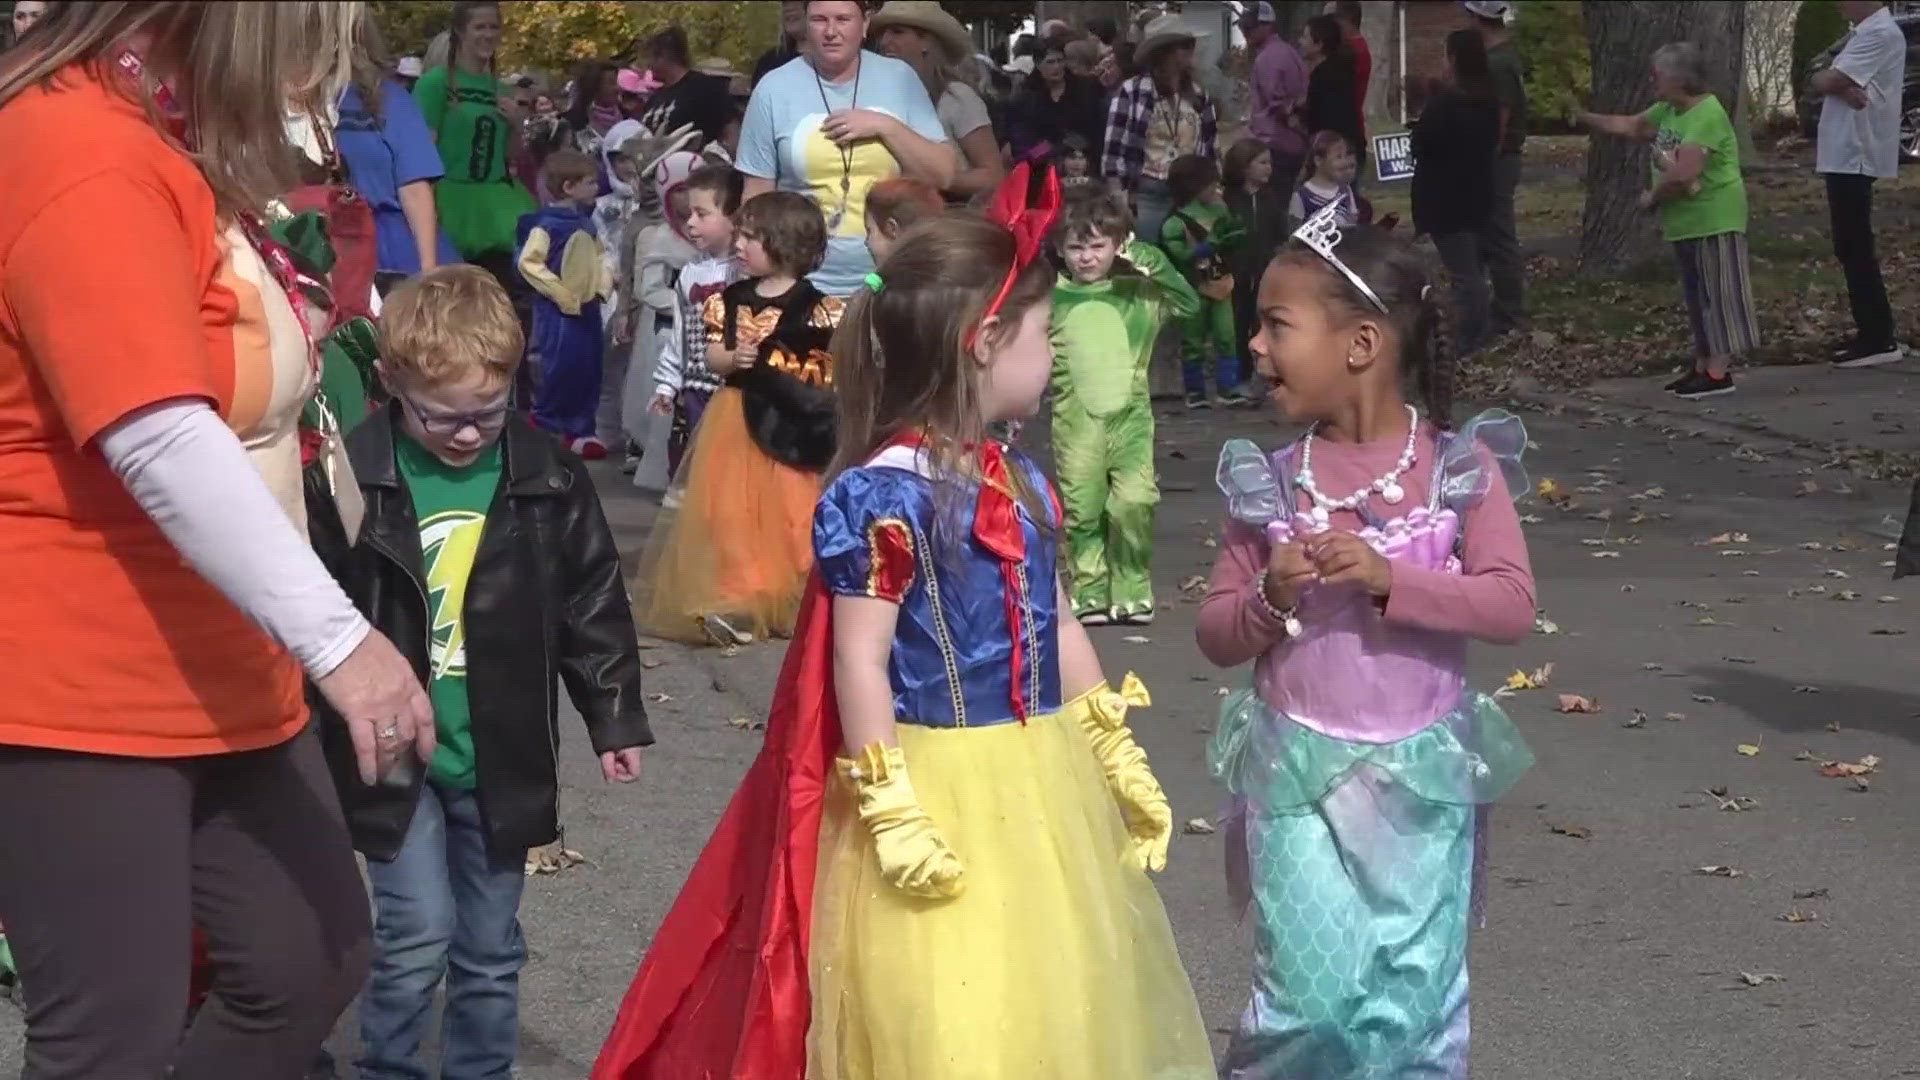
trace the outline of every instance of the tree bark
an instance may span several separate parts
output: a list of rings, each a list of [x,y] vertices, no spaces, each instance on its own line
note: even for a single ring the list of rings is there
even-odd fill
[[[1651,105],[1650,63],[1653,52],[1663,44],[1692,40],[1705,54],[1709,87],[1732,115],[1737,115],[1743,95],[1745,5],[1711,0],[1619,0],[1581,5],[1590,48],[1593,112],[1635,115]],[[1591,142],[1586,175],[1586,196],[1578,263],[1583,274],[1605,275],[1654,255],[1657,243],[1654,217],[1639,208],[1638,201],[1650,178],[1649,148],[1643,144],[1597,136]]]

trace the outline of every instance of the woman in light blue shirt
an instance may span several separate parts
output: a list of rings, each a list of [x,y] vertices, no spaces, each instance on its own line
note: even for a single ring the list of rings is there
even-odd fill
[[[337,149],[354,190],[367,202],[374,214],[379,270],[410,275],[461,259],[439,228],[433,185],[445,172],[432,135],[413,97],[395,79],[387,78],[378,81],[357,79],[342,92],[334,135]]]
[[[736,166],[746,177],[743,199],[777,189],[801,192],[816,201],[827,223],[829,242],[825,261],[810,277],[815,286],[829,295],[848,296],[875,267],[866,245],[865,201],[868,189],[876,182],[905,174],[944,190],[952,185],[958,158],[924,85],[909,65],[862,49],[867,18],[855,0],[811,0],[807,5],[809,49],[767,75],[754,90],[742,128]]]

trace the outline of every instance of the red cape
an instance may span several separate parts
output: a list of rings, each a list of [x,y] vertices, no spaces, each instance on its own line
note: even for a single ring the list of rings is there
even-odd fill
[[[591,1074],[592,1080],[800,1080],[805,1074],[810,1007],[808,948],[825,781],[841,739],[832,681],[830,598],[816,573],[810,581],[774,695],[763,749],[748,771],[672,908],[657,931]]]

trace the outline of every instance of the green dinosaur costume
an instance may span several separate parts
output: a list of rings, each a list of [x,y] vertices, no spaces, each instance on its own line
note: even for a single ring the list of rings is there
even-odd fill
[[[1200,299],[1182,274],[1152,245],[1136,241],[1129,245],[1107,280],[1084,285],[1063,274],[1055,284],[1052,336],[1054,354],[1052,439],[1065,516],[1065,536],[1071,580],[1070,599],[1075,617],[1144,622],[1154,610],[1150,573],[1152,516],[1159,497],[1154,462],[1154,422],[1148,390],[1148,369],[1156,339],[1167,316],[1189,317],[1199,309]]]
[[[1182,206],[1165,220],[1160,241],[1174,262],[1195,286],[1232,274],[1235,252],[1246,237],[1246,227],[1229,209],[1196,201]],[[1240,369],[1232,294],[1230,290],[1222,300],[1200,295],[1198,311],[1182,317],[1183,356],[1186,391],[1204,394],[1204,368],[1209,361],[1215,363],[1217,388],[1223,394],[1237,388],[1247,375]]]

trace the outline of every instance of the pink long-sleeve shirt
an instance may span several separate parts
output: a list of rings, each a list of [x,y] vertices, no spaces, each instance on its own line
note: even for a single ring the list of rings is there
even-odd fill
[[[1460,573],[1414,561],[1410,553],[1392,554],[1392,588],[1383,606],[1351,586],[1311,588],[1300,604],[1299,618],[1310,625],[1300,643],[1290,641],[1280,620],[1270,614],[1258,591],[1271,546],[1260,527],[1229,521],[1198,620],[1197,637],[1202,653],[1217,666],[1232,667],[1257,659],[1255,681],[1267,703],[1328,734],[1379,742],[1413,733],[1452,707],[1463,685],[1467,638],[1512,644],[1530,631],[1536,614],[1533,578],[1518,515],[1497,466],[1485,463],[1492,480],[1484,496],[1465,513]],[[1336,498],[1371,482],[1393,466],[1405,442],[1398,438],[1355,444],[1315,440],[1313,466],[1319,489]],[[1395,507],[1374,496],[1370,507],[1384,521],[1428,503],[1436,454],[1431,431],[1422,432],[1413,469],[1401,479],[1407,497]],[[1332,514],[1332,528],[1358,532],[1363,524],[1357,512],[1339,511]],[[1310,662],[1288,663],[1296,647],[1313,651]],[[1311,502],[1298,492],[1296,509],[1306,511]]]

